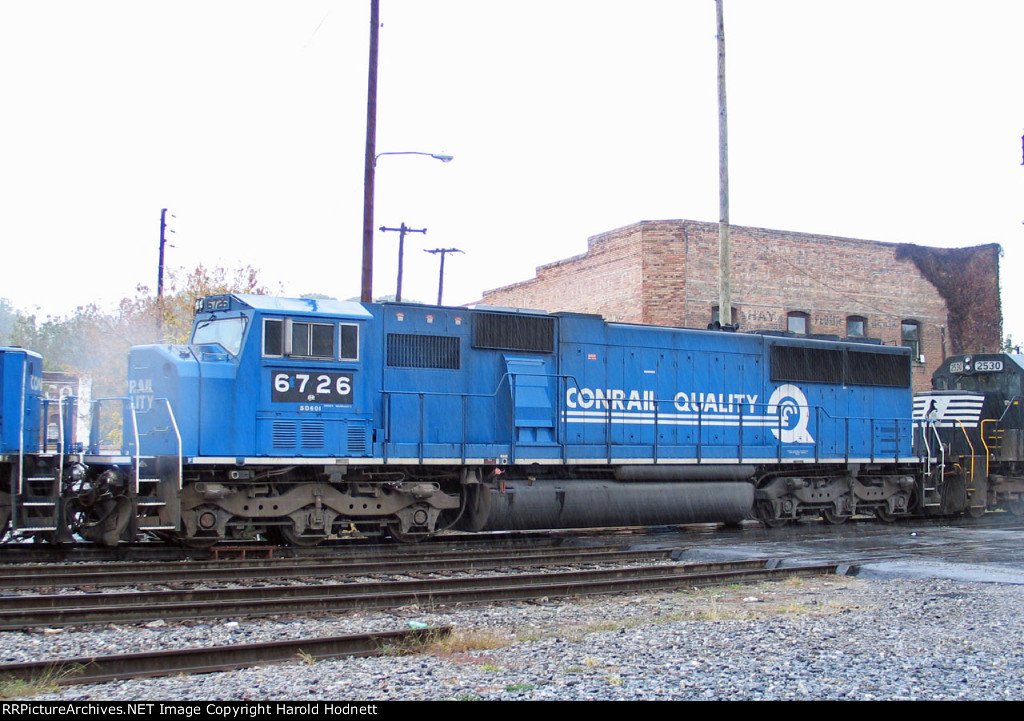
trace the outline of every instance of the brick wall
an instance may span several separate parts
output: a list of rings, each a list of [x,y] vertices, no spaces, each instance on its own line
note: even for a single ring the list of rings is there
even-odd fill
[[[806,313],[809,333],[846,336],[849,316],[865,318],[867,335],[889,344],[901,344],[904,321],[918,323],[922,363],[914,363],[914,390],[927,389],[931,374],[944,357],[958,352],[996,350],[1002,341],[998,286],[998,246],[993,244],[960,249],[941,249],[746,227],[731,226],[732,300],[741,330],[786,330],[789,312]],[[645,221],[589,238],[587,253],[537,268],[536,279],[485,292],[482,302],[487,304],[598,313],[608,320],[703,328],[711,321],[712,306],[718,306],[718,224],[692,221]]]
[[[643,289],[644,285],[643,258],[640,234],[633,226],[589,238],[587,253],[538,267],[536,279],[485,292],[483,304],[560,311],[598,313],[610,320],[639,323],[644,322]]]

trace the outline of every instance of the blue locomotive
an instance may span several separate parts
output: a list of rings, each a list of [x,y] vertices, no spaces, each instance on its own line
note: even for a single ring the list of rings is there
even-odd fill
[[[189,344],[136,346],[129,356],[128,397],[96,401],[89,447],[61,462],[64,533],[107,544],[146,533],[197,545],[258,536],[300,546],[351,533],[415,540],[450,528],[481,530],[740,521],[752,513],[770,526],[812,515],[839,524],[856,514],[873,513],[886,520],[910,513],[926,487],[921,449],[915,449],[909,350],[859,342],[608,323],[594,315],[388,303],[373,304],[235,294],[200,299]]]

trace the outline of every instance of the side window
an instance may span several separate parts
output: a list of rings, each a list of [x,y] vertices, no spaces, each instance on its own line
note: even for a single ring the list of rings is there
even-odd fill
[[[263,357],[292,357],[334,360],[336,356],[335,349],[335,324],[303,322],[268,318],[263,321]]]
[[[356,361],[359,357],[359,326],[355,324],[349,324],[343,323],[339,325],[340,333],[340,360],[351,361]]]
[[[861,338],[865,337],[867,323],[865,318],[861,316],[848,316],[846,320],[846,336],[850,338]]]
[[[787,314],[787,330],[792,333],[800,335],[807,335],[809,331],[809,317],[807,313],[798,311],[794,311]]]
[[[911,320],[903,320],[901,324],[901,344],[911,349],[912,358],[916,363],[919,359],[921,354],[920,337],[920,325],[917,321]]]
[[[333,324],[298,322],[292,322],[292,327],[290,356],[297,357],[328,359],[333,360],[336,356],[334,343],[335,337]]]
[[[1006,389],[1007,396],[1010,398],[1020,396],[1022,392],[1021,381],[1021,376],[1015,374],[1006,375],[1007,384]]]
[[[284,353],[284,321],[279,319],[273,319],[265,318],[263,322],[263,356],[268,357],[281,357]]]

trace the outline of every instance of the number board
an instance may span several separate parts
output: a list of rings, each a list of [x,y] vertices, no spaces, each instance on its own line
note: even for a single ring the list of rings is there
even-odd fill
[[[1001,360],[992,360],[988,361],[975,361],[975,370],[979,372],[999,372],[1003,371],[1003,364]]]
[[[354,372],[294,371],[274,371],[271,376],[273,402],[288,402],[332,404],[353,404]]]

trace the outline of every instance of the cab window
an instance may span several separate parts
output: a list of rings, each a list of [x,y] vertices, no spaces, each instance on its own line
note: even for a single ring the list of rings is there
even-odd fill
[[[236,357],[240,351],[246,323],[245,316],[241,317],[214,319],[199,322],[193,330],[192,345],[219,344],[229,353]]]
[[[266,318],[264,322],[263,345],[263,356],[268,357],[290,357],[334,360],[336,356],[335,345],[335,325],[330,323],[318,323]]]

